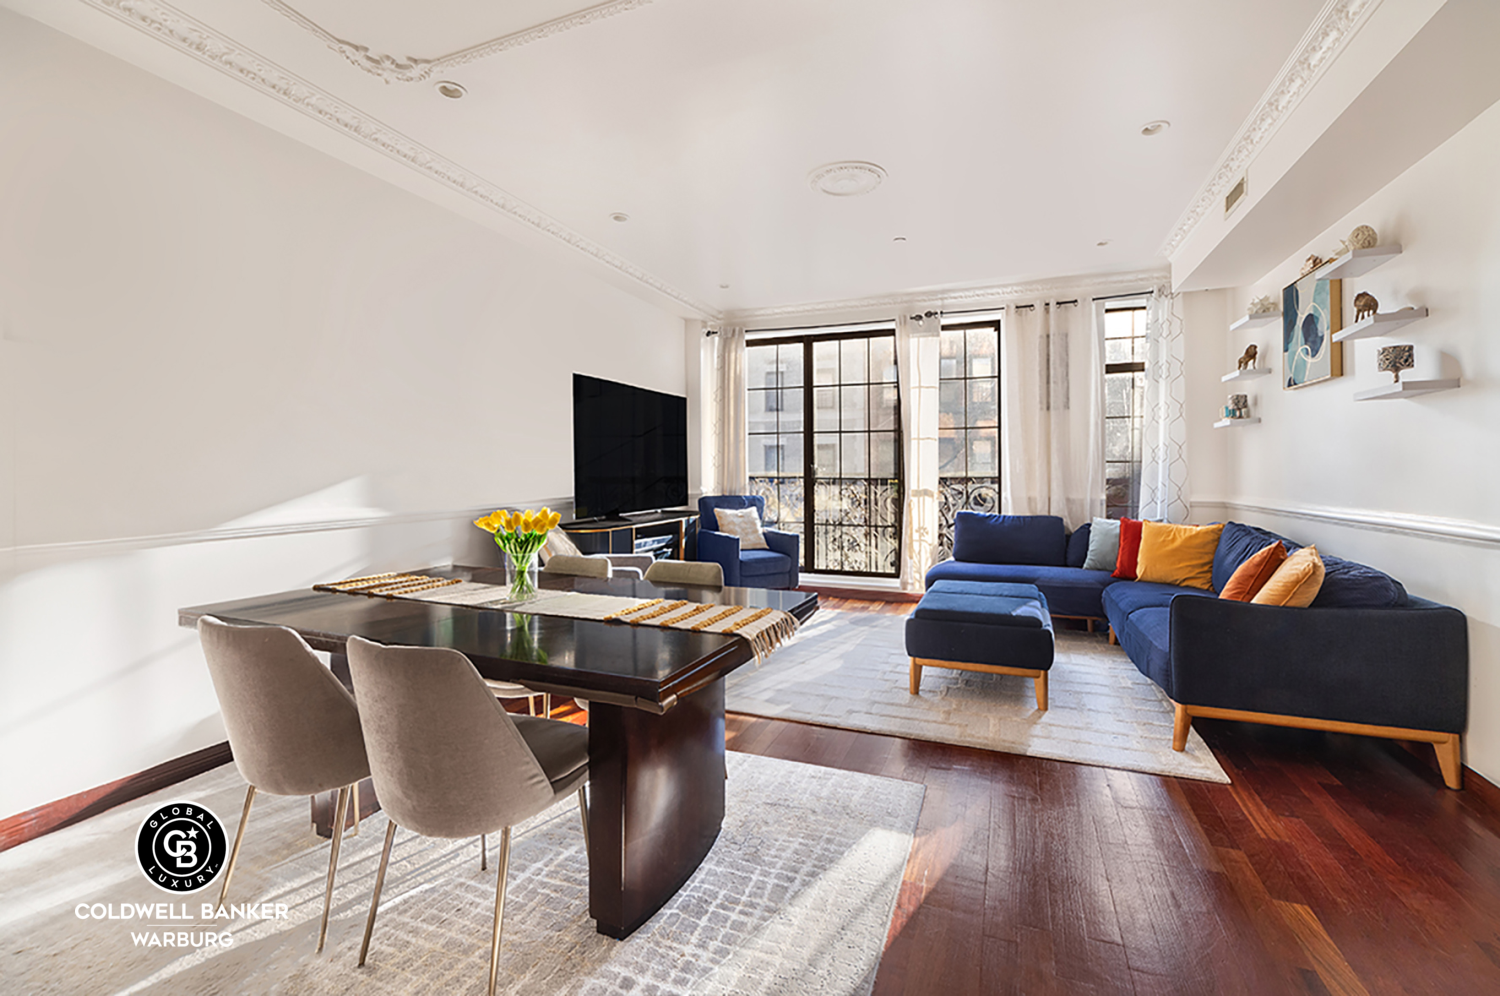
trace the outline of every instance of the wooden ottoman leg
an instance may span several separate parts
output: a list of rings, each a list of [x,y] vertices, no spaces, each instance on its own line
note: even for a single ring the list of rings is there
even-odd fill
[[[910,658],[910,673],[909,686],[910,694],[915,695],[919,694],[919,689],[922,673],[922,667],[917,658]]]
[[[1040,711],[1046,711],[1048,708],[1048,671],[1042,671],[1034,680],[1037,705]]]
[[[1190,730],[1192,718],[1185,706],[1174,702],[1174,711],[1173,751],[1184,751]]]

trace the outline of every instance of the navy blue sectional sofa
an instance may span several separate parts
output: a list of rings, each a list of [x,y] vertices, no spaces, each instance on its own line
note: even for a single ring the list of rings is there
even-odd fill
[[[1165,691],[1176,707],[1175,749],[1183,750],[1193,717],[1225,718],[1431,742],[1435,747],[1446,784],[1461,787],[1461,739],[1468,713],[1467,620],[1459,610],[1408,595],[1399,582],[1378,570],[1321,553],[1326,573],[1323,585],[1310,608],[1286,608],[1220,599],[1216,595],[1243,561],[1271,542],[1281,541],[1290,553],[1299,547],[1293,541],[1250,525],[1230,522],[1223,529],[1212,568],[1214,591],[1114,578],[1109,572],[1081,570],[1088,547],[1088,525],[1068,536],[1061,518],[1049,516],[1004,516],[959,512],[955,524],[954,558],[934,566],[927,576],[928,585],[940,579],[1028,582],[1042,590],[1055,616],[1103,619],[1136,667]]]

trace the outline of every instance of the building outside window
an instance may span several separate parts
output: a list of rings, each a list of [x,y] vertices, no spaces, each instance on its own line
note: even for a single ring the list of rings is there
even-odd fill
[[[952,555],[953,522],[958,510],[998,512],[1000,492],[999,381],[999,319],[945,324],[939,335],[939,557],[944,559]]]
[[[1106,516],[1111,518],[1138,517],[1139,507],[1145,412],[1145,377],[1147,310],[1143,300],[1133,299],[1106,305],[1104,316],[1105,400]]]

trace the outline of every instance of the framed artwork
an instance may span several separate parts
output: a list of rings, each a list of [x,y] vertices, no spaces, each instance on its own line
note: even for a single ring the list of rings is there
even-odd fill
[[[1333,342],[1333,334],[1341,330],[1341,280],[1317,279],[1315,272],[1283,288],[1283,333],[1284,389],[1295,389],[1342,375],[1342,344]]]

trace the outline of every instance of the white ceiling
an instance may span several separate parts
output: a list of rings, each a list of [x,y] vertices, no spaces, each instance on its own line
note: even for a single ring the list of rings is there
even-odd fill
[[[174,7],[226,38],[519,199],[687,298],[724,311],[880,295],[910,289],[1130,270],[1162,264],[1161,244],[1324,5],[1323,0],[626,0],[597,5],[576,27],[560,24],[485,48],[483,44],[588,9],[580,0],[426,0],[173,0]],[[889,171],[881,187],[867,196],[839,199],[811,191],[806,176],[814,167],[843,158],[872,161]],[[383,77],[356,65],[361,52],[329,44],[345,41],[404,69]],[[432,87],[437,79],[456,80],[468,90],[462,101],[443,98]],[[1154,139],[1140,136],[1141,125],[1166,118],[1172,127]]]

